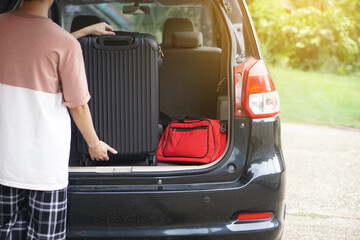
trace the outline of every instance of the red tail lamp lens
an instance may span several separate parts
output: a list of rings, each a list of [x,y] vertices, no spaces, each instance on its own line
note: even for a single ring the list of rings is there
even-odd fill
[[[272,81],[271,76],[265,64],[262,60],[260,60],[255,64],[248,70],[247,81],[246,88],[247,86],[248,94],[250,94],[263,93],[275,91],[275,87]]]
[[[259,213],[242,213],[238,214],[238,220],[241,221],[259,220],[267,220],[271,218],[272,218],[273,214],[272,212],[261,212]]]

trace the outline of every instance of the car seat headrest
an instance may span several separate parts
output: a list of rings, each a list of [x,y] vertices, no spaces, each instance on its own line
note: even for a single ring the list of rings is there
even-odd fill
[[[89,26],[93,24],[99,23],[101,22],[100,18],[96,16],[86,15],[78,15],[73,19],[70,32],[78,31],[79,30],[85,27]]]
[[[172,47],[172,33],[175,32],[194,32],[195,28],[193,23],[190,19],[182,18],[170,18],[165,21],[163,31],[163,39],[162,43],[163,47]]]
[[[203,36],[201,32],[173,32],[172,35],[172,45],[173,47],[186,48],[197,48],[202,46],[203,44]]]

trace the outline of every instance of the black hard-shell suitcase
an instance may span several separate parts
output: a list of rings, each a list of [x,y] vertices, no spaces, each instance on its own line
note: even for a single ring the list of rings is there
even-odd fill
[[[93,120],[95,129],[100,139],[116,149],[119,154],[110,156],[110,162],[115,161],[139,159],[147,159],[149,164],[156,164],[155,154],[161,130],[159,123],[159,67],[161,63],[161,57],[159,53],[159,46],[155,38],[149,34],[118,32],[116,36],[104,36],[98,37],[90,36],[79,39],[82,48],[91,99],[89,105]],[[73,146],[76,145],[84,165],[90,165],[95,164],[89,160],[87,145],[77,130],[73,135]]]

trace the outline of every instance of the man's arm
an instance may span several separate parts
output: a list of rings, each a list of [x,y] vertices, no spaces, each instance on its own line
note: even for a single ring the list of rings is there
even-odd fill
[[[78,107],[73,108],[69,108],[70,113],[75,123],[85,140],[87,144],[89,149],[89,153],[92,160],[109,160],[107,152],[108,151],[116,155],[117,151],[112,148],[104,142],[100,141],[95,131],[92,120],[89,108],[87,104],[83,105]]]
[[[105,35],[115,35],[115,34],[112,27],[104,22],[102,22],[100,23],[91,25],[87,27],[81,29],[77,31],[71,33],[76,39],[89,35],[98,35],[96,36]]]

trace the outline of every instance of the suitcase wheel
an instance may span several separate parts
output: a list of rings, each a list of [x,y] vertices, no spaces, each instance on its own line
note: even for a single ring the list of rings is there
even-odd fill
[[[146,160],[149,166],[157,166],[157,162],[158,163],[156,155],[148,155],[146,158]]]

